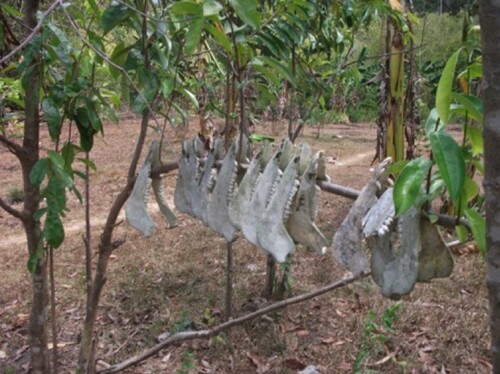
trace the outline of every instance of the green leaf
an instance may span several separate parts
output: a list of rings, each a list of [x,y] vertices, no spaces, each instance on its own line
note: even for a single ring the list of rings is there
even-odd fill
[[[467,139],[470,143],[473,156],[482,155],[484,151],[484,145],[482,132],[480,128],[476,127],[468,127],[467,130],[466,137]]]
[[[275,138],[271,136],[259,134],[251,134],[249,137],[250,141],[253,142],[261,142],[265,141],[274,142],[275,140]]]
[[[278,75],[271,69],[266,66],[264,66],[262,62],[255,58],[252,61],[252,67],[253,67],[264,75],[265,78],[274,85],[278,85],[280,83],[280,79]]]
[[[168,98],[172,92],[174,87],[174,83],[173,80],[169,79],[166,79],[162,80],[160,89],[162,94],[163,94],[164,98]]]
[[[230,40],[227,35],[222,31],[216,27],[208,23],[205,23],[204,26],[205,30],[207,30],[212,36],[219,45],[223,48],[226,53],[230,53],[230,55],[233,51],[232,45]]]
[[[95,108],[94,102],[91,100],[87,98],[85,101],[89,121],[93,129],[97,132],[101,132],[101,135],[103,132],[103,126],[100,118]]]
[[[204,10],[203,5],[192,1],[180,1],[173,4],[171,8],[171,11],[174,16],[185,16],[186,18],[182,25],[187,24],[188,28],[186,33],[185,50],[186,54],[192,54],[197,49],[204,23]],[[182,18],[176,21],[179,22]]]
[[[44,236],[49,246],[53,248],[58,248],[62,243],[64,239],[64,230],[63,225],[61,219],[59,215],[55,210],[49,209],[47,212],[47,214],[43,230]]]
[[[483,114],[484,112],[482,100],[476,97],[468,95],[465,95],[457,93],[453,93],[452,96],[454,100],[461,104],[468,114],[470,118],[479,122],[483,124]]]
[[[83,151],[87,152],[91,150],[93,146],[93,137],[96,132],[91,125],[87,114],[87,110],[84,108],[77,108],[74,118],[78,128],[80,136],[80,145]]]
[[[48,170],[48,159],[46,158],[42,158],[37,161],[33,167],[33,168],[30,173],[30,180],[31,184],[35,186],[39,186],[42,182],[46,175]]]
[[[101,11],[95,0],[87,0],[87,2],[90,8],[94,13],[95,15],[100,16],[101,12]]]
[[[466,174],[465,163],[461,149],[454,139],[450,135],[443,131],[439,131],[431,134],[430,139],[433,156],[448,190],[451,198],[454,203],[457,204],[463,189]]]
[[[203,1],[203,15],[206,17],[217,15],[218,15],[223,8],[223,6],[218,2],[214,0],[207,0]]]
[[[128,53],[133,47],[133,45],[131,46],[127,46],[122,42],[121,42],[116,45],[111,55],[111,61],[115,64],[121,67],[123,67],[127,59]],[[115,78],[119,77],[121,73],[119,70],[114,67],[110,65],[109,67],[111,75]]]
[[[132,102],[132,108],[135,113],[140,114],[142,115],[145,110],[147,109],[148,105],[152,103],[157,94],[157,90],[145,90],[147,91],[142,91],[142,96],[138,94],[136,94]]]
[[[170,9],[171,9],[171,13],[176,16],[180,16],[191,15],[198,12],[199,7],[200,9],[200,4],[197,3],[193,1],[180,1],[173,3]]]
[[[163,50],[161,46],[159,44],[155,43],[152,48],[154,53],[153,58],[154,61],[158,63],[158,64],[163,70],[167,70],[169,65],[169,62],[166,54]]]
[[[466,227],[462,225],[456,225],[455,228],[455,233],[458,239],[461,243],[465,242],[468,238],[468,231]]]
[[[184,122],[187,118],[187,115],[185,111],[174,101],[172,101],[171,104],[175,111],[182,117],[182,118]],[[175,122],[173,121],[171,120],[171,122]],[[169,118],[171,119],[170,116]]]
[[[196,50],[198,46],[201,36],[202,29],[205,22],[203,14],[203,9],[201,5],[199,5],[196,13],[193,13],[191,22],[188,29],[186,34],[185,51],[186,54],[189,55],[193,54]]]
[[[46,97],[42,99],[41,106],[46,118],[51,139],[55,141],[59,137],[62,124],[62,118],[59,109],[54,101],[51,97]]]
[[[472,179],[468,176],[467,175],[465,181],[464,186],[463,197],[465,198],[465,202],[468,203],[475,198],[479,194],[480,190],[478,184]]]
[[[83,158],[77,158],[78,162],[79,161],[90,168],[91,169],[95,171],[97,170],[97,168],[94,162],[89,159]]]
[[[60,169],[64,169],[65,167],[65,161],[62,155],[53,150],[49,150],[48,154],[48,158],[53,166]]]
[[[121,106],[121,97],[119,93],[103,88],[101,89],[101,93],[99,96],[102,100],[101,99],[102,104],[106,105],[110,106],[109,105],[105,99],[109,99],[109,100],[113,106],[113,107],[118,108]]]
[[[101,20],[101,25],[105,34],[106,34],[122,22],[128,19],[130,15],[130,9],[126,5],[122,4],[112,4],[106,9],[102,15]]]
[[[11,16],[19,18],[24,18],[24,14],[18,10],[11,6],[4,3],[0,4],[0,5],[5,12],[10,14]]]
[[[63,147],[61,151],[61,155],[64,161],[64,168],[67,172],[71,174],[72,172],[72,165],[74,161],[76,153],[79,149],[79,148],[72,143],[66,143]]]
[[[420,197],[422,184],[431,165],[431,161],[420,158],[411,161],[404,167],[394,185],[393,192],[393,197],[395,206],[395,210],[397,217],[408,211],[417,201]]]
[[[105,54],[105,49],[102,39],[103,41],[102,37],[98,36],[97,34],[90,30],[89,30],[88,34],[89,40],[92,46],[97,50]],[[99,54],[95,53],[95,60],[98,64],[102,64],[103,63],[103,59]]]
[[[33,219],[38,222],[40,221],[40,220],[47,211],[47,208],[45,207],[37,210],[33,215]]]
[[[387,169],[387,173],[390,174],[396,175],[400,174],[404,167],[408,164],[408,160],[400,160],[390,165]]]
[[[440,118],[440,119],[444,126],[448,123],[450,112],[450,108],[452,93],[452,88],[456,66],[461,49],[460,49],[452,55],[447,62],[443,71],[442,75],[438,84],[436,95],[436,108]]]
[[[438,221],[439,217],[438,215],[434,214],[428,214],[428,218],[430,223],[434,224]]]
[[[476,211],[472,209],[464,209],[464,213],[467,218],[469,222],[470,227],[480,253],[484,256],[486,255],[486,223],[484,218]]]
[[[197,99],[195,95],[191,92],[183,88],[181,88],[180,91],[182,94],[188,98],[195,108],[197,111],[199,108],[199,104]]]
[[[53,210],[59,213],[64,211],[66,209],[66,205],[67,199],[66,200],[65,182],[57,177],[51,177],[47,185],[43,190],[41,195],[46,198],[47,202],[47,206],[49,210]]]
[[[469,65],[466,69],[459,74],[459,77],[465,77],[473,79],[476,78],[482,78],[483,76],[483,67],[482,62],[473,62],[473,63]]]
[[[255,29],[259,28],[260,22],[260,14],[257,9],[258,4],[257,0],[229,0],[229,3],[235,11],[238,16],[244,23],[249,25]]]
[[[291,83],[294,84],[295,80],[293,75],[287,67],[280,62],[272,58],[264,56],[260,56],[256,58],[255,57],[254,61],[257,59],[261,61],[267,65],[272,68],[278,73],[282,75],[285,78]]]

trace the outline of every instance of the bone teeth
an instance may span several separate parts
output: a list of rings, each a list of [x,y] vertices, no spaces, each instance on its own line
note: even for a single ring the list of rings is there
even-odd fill
[[[266,207],[268,205],[271,199],[274,195],[281,179],[282,175],[283,174],[281,170],[278,170],[278,174],[274,181],[272,186],[267,197],[266,203]]]
[[[196,167],[195,178],[197,180],[199,180],[201,176],[202,171],[200,166],[200,162],[198,158],[195,158]]]
[[[286,202],[285,207],[283,218],[284,222],[286,223],[290,215],[292,203],[294,199],[296,193],[298,189],[300,184],[298,180],[295,180],[293,185],[290,191],[288,198]]]
[[[217,173],[216,169],[212,169],[210,173],[210,176],[207,183],[207,188],[209,192],[212,192],[216,182]]]
[[[150,178],[148,178],[147,181],[147,186],[144,192],[143,201],[146,206],[149,199],[150,193],[151,182],[152,182]]]

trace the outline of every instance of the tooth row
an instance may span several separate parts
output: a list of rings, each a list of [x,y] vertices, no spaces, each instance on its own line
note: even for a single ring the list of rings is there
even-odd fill
[[[259,172],[258,176],[256,180],[256,181],[252,187],[252,190],[250,195],[250,199],[252,199],[255,193],[257,186],[262,175],[262,172]]]
[[[300,184],[299,180],[295,180],[292,189],[291,189],[287,200],[285,206],[283,217],[285,223],[288,219],[290,215],[291,211],[292,203],[297,192]]]
[[[152,182],[150,178],[148,178],[147,181],[147,185],[144,191],[143,201],[146,206],[149,199],[150,194],[150,190],[151,182]]]
[[[210,175],[209,180],[208,178],[207,188],[209,192],[212,192],[215,186],[217,174],[217,170],[216,169],[212,169]]]
[[[198,180],[201,178],[201,174],[202,172],[200,162],[198,158],[197,157],[195,158],[196,168],[195,179]]]
[[[280,169],[278,172],[278,174],[275,179],[267,197],[266,204],[266,208],[269,203],[271,199],[274,195],[281,179],[283,173]]]

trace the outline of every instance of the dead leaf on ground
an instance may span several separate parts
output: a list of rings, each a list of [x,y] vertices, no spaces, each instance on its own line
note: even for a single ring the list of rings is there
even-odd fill
[[[345,344],[346,342],[342,340],[337,340],[336,338],[332,337],[328,338],[326,338],[321,341],[322,344],[328,345],[332,345],[337,346]]]
[[[258,369],[261,365],[260,361],[257,356],[254,355],[249,352],[246,353],[247,356],[254,365],[255,365]]]
[[[432,354],[429,353],[422,350],[419,350],[419,355],[420,359],[424,364],[429,365],[433,365],[437,362],[436,361]]]
[[[306,368],[306,364],[295,358],[291,358],[283,361],[283,366],[284,366],[289,369],[294,370],[302,370]]]
[[[298,330],[296,333],[297,336],[300,337],[304,337],[310,335],[310,331],[304,329],[302,330]]]
[[[57,345],[58,348],[63,348],[67,346],[74,344],[70,342],[58,342]],[[49,350],[53,348],[53,343],[49,343],[48,342],[47,347]]]
[[[12,323],[15,328],[19,328],[22,327],[27,324],[29,318],[29,314],[17,314]]]
[[[338,368],[343,371],[351,372],[352,370],[352,364],[351,364],[347,362],[342,362],[339,366]]]

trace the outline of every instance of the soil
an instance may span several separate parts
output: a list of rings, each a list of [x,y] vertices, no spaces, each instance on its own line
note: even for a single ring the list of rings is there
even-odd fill
[[[374,282],[367,278],[337,290],[246,323],[210,340],[194,340],[172,346],[124,372],[131,373],[295,373],[309,365],[315,365],[320,373],[490,373],[488,303],[485,281],[485,262],[472,244],[453,249],[455,268],[451,277],[417,285],[412,293],[398,302],[383,298]],[[122,361],[154,345],[168,333],[190,329],[207,329],[223,322],[225,282],[226,247],[224,240],[197,220],[175,210],[179,226],[169,230],[153,202],[149,209],[156,225],[151,238],[143,237],[120,218],[121,224],[115,229],[115,238],[126,238],[125,244],[115,251],[109,264],[108,279],[102,296],[96,328],[98,339],[97,357],[99,368]],[[26,373],[29,367],[27,328],[31,293],[24,233],[20,223],[0,209],[0,270],[3,280],[0,286],[0,368],[6,373]],[[83,235],[85,230],[83,205],[73,195],[69,195],[69,211],[65,220],[66,237],[63,245],[55,253],[55,267],[59,360],[59,373],[74,373],[85,309],[85,273]],[[131,117],[105,127],[105,137],[96,139],[91,158],[98,168],[91,173],[91,205],[92,245],[95,250],[108,211],[114,199],[123,187],[139,128],[139,120]],[[375,147],[376,127],[368,124],[331,124],[319,130],[306,128],[298,141],[308,142],[314,150],[323,149],[327,158],[327,172],[334,183],[360,190],[370,176]],[[266,273],[266,255],[240,237],[234,244],[234,281],[233,304],[235,316],[240,316],[272,302],[261,298]],[[322,257],[299,246],[291,264],[288,297],[319,288],[342,278],[346,272],[333,259],[330,253]],[[330,240],[352,205],[352,200],[322,191],[317,222],[318,226]],[[5,198],[22,186],[20,166],[5,148],[0,148],[0,196]],[[198,126],[195,121],[182,131],[167,130],[162,160],[178,159],[181,140],[194,134]],[[177,170],[164,176],[167,199],[172,208]],[[285,136],[283,126],[265,126],[258,125],[255,132],[264,133],[271,127],[278,136]],[[52,147],[45,131],[41,145],[44,151]],[[158,136],[151,130],[150,140]],[[14,204],[15,208],[22,209],[22,204]],[[80,180],[77,188],[84,190]]]

